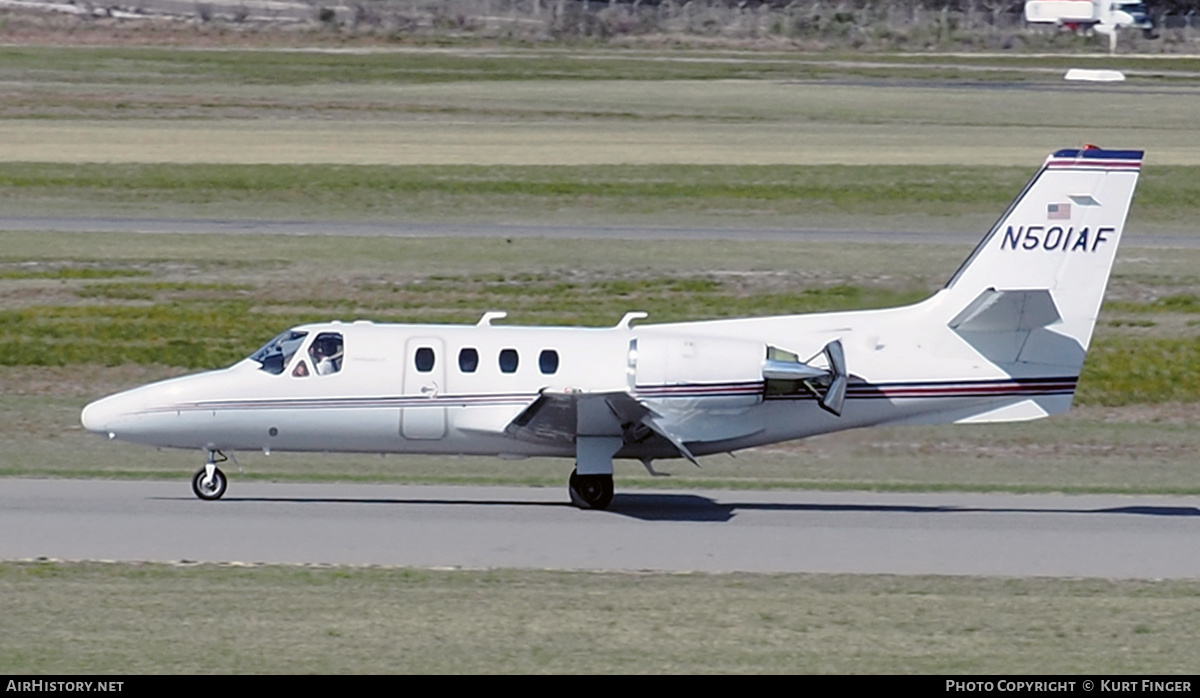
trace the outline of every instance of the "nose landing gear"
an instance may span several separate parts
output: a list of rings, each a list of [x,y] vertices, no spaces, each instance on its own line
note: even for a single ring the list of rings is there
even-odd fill
[[[195,495],[202,500],[216,500],[221,498],[226,491],[227,480],[223,472],[217,467],[216,463],[227,461],[227,457],[219,451],[209,451],[208,459],[204,466],[195,473],[192,479],[192,488]],[[215,460],[218,455],[220,460]]]

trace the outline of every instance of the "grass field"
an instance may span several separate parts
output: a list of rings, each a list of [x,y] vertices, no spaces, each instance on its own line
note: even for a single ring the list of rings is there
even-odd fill
[[[0,78],[8,86],[0,110],[0,137],[7,143],[0,156],[4,161],[162,163],[322,163],[415,165],[786,164],[980,164],[1029,167],[1051,149],[1087,143],[1146,148],[1159,165],[1200,165],[1200,148],[1188,137],[1200,111],[1193,75],[1200,59],[976,57],[967,72],[947,74],[947,59],[878,55],[869,62],[833,55],[820,60],[798,55],[700,52],[407,50],[357,53],[10,47],[0,50]],[[1062,66],[1084,63],[1130,70],[1131,80],[1121,85],[1076,85],[1061,81]]]
[[[0,163],[0,201],[8,215],[81,213],[147,217],[158,215],[224,218],[235,215],[251,218],[517,223],[590,222],[601,226],[628,223],[686,228],[689,223],[706,226],[868,230],[952,230],[980,236],[1035,170],[1037,158],[1023,166],[943,165],[773,165],[414,166]],[[1192,234],[1191,214],[1200,206],[1200,166],[1159,166],[1144,174],[1131,213],[1131,236],[1147,231]]]
[[[1046,124],[997,123],[984,117],[974,124],[947,125],[923,121],[919,114],[907,116],[908,122],[846,123],[844,116],[832,111],[821,121],[798,119],[757,122],[734,118],[726,122],[627,119],[618,114],[605,118],[555,118],[502,120],[494,117],[451,117],[434,120],[324,122],[316,120],[296,122],[279,119],[231,120],[136,120],[115,122],[0,120],[0,135],[8,144],[2,156],[5,161],[287,164],[496,165],[704,164],[712,165],[829,164],[990,164],[1010,166],[1037,163],[1049,151],[1091,143],[1148,149],[1157,165],[1195,165],[1200,163],[1200,146],[1176,137],[1184,124],[1159,129],[1144,125],[1135,135],[1128,126],[1110,123]],[[977,97],[980,117],[1011,95]],[[1129,94],[1129,104],[1145,105],[1151,98]],[[894,133],[901,123],[907,138],[898,146]],[[943,96],[926,94],[924,100],[943,100]],[[722,97],[734,101],[742,98],[735,92]],[[1183,104],[1198,103],[1194,93]]]
[[[294,567],[244,567],[36,563],[0,563],[0,589],[5,595],[5,623],[0,628],[0,666],[15,674],[108,673],[579,673],[635,673],[1188,674],[1197,671],[1193,629],[1200,620],[1200,583],[813,575],[688,575]]]

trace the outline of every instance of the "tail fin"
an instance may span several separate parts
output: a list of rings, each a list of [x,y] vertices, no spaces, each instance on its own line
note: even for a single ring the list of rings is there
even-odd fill
[[[1091,147],[1079,150],[1060,150],[1051,156],[935,299],[947,311],[949,327],[992,362],[1009,367],[1014,376],[1025,372],[1021,366],[1052,365],[1077,376],[1090,341],[1112,268],[1141,165],[1142,151],[1108,150]]]

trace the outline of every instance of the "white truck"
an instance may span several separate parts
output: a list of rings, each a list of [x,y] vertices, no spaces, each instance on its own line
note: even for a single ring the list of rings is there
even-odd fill
[[[1024,8],[1026,21],[1030,23],[1050,23],[1069,30],[1091,29],[1110,38],[1110,50],[1115,49],[1117,30],[1127,28],[1142,29],[1149,37],[1153,31],[1153,25],[1144,2],[1122,2],[1114,0],[1027,0]]]

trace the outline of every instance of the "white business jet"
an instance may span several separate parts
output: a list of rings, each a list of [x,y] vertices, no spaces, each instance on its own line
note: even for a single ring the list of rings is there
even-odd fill
[[[610,328],[536,327],[495,324],[505,313],[489,312],[475,325],[422,325],[331,322],[294,327],[231,367],[154,383],[92,402],[81,412],[84,427],[108,437],[155,446],[202,450],[208,460],[192,479],[195,495],[216,500],[226,492],[226,477],[216,465],[235,450],[557,456],[575,459],[568,490],[576,506],[603,510],[613,497],[613,458],[639,459],[652,474],[656,458],[696,458],[841,430],[876,425],[1003,422],[1037,419],[1069,409],[1102,301],[1139,172],[1143,152],[1088,148],[1054,152],[943,289],[921,303],[900,308],[663,324],[636,324],[646,313],[631,312]]]

